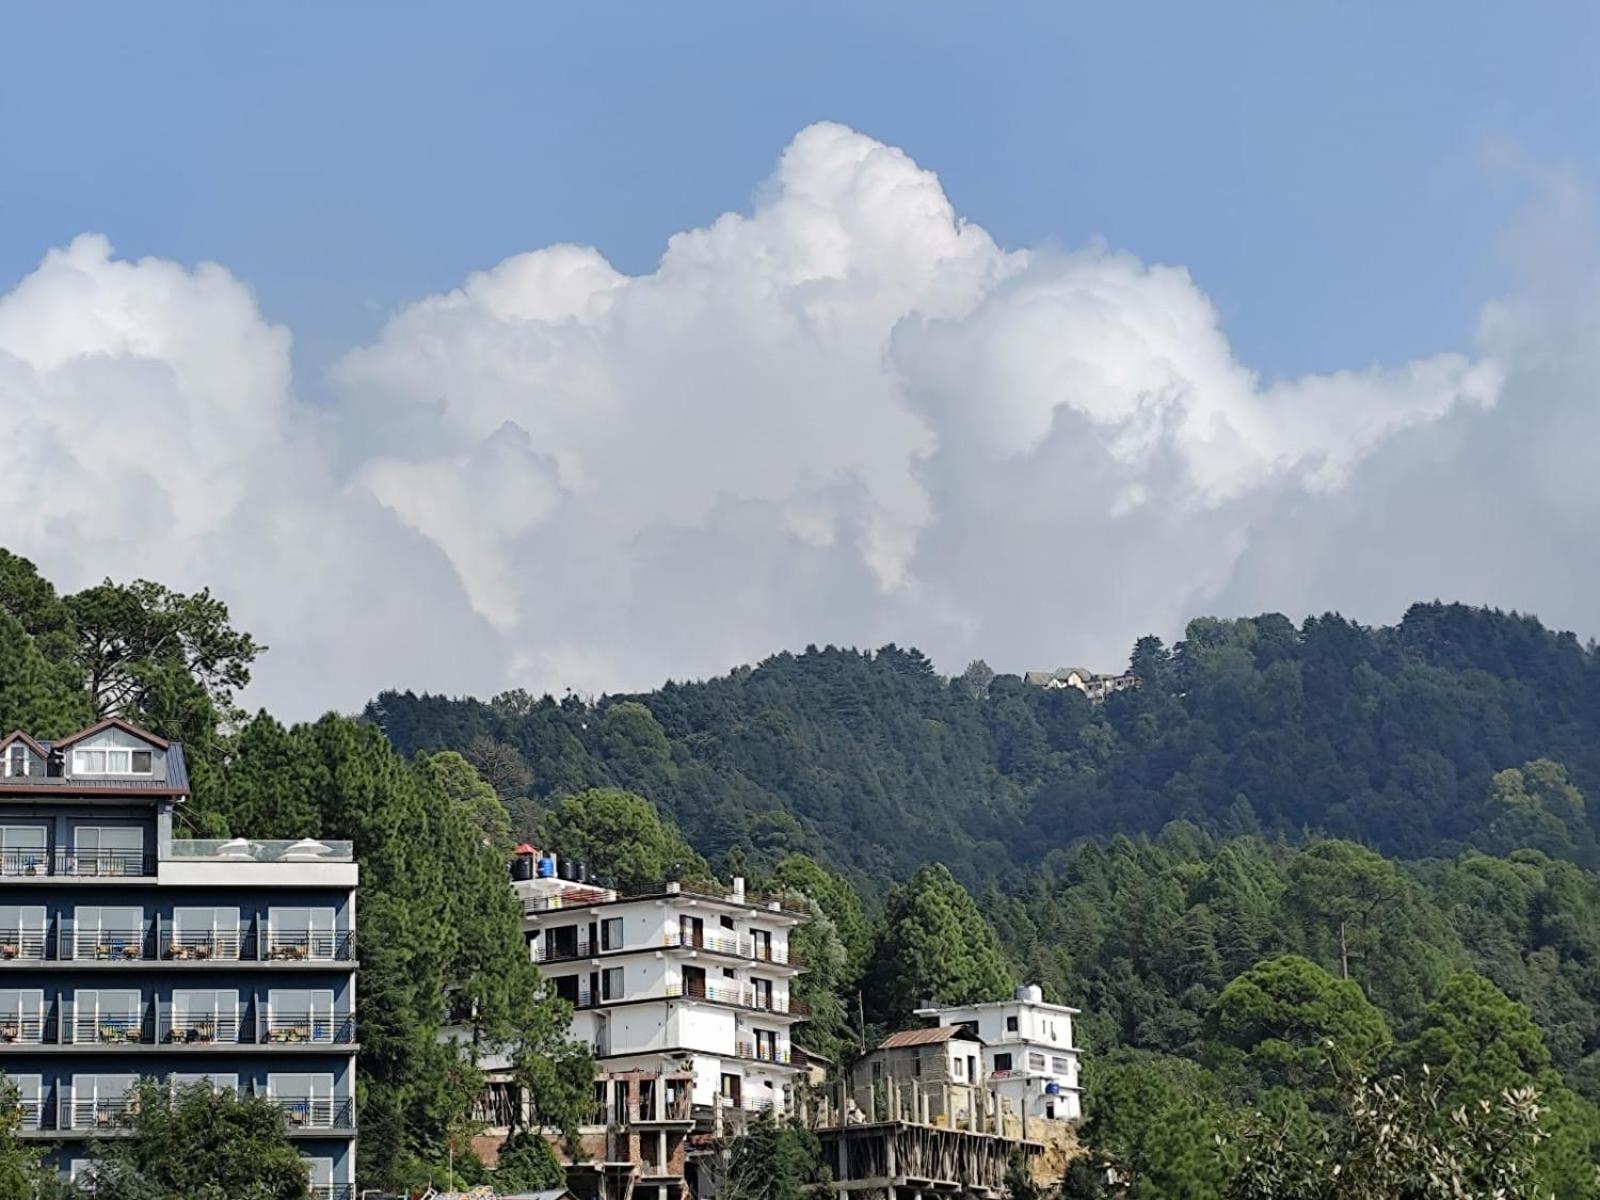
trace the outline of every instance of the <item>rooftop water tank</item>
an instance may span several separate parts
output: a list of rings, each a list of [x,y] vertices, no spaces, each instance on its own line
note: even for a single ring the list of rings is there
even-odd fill
[[[1037,985],[1022,985],[1015,988],[1014,996],[1017,1001],[1032,1003],[1042,1003],[1042,988]]]

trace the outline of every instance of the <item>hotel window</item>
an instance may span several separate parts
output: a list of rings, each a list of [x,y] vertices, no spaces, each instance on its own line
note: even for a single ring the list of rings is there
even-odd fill
[[[291,1127],[330,1127],[334,1124],[333,1075],[328,1073],[273,1073],[268,1075],[267,1094],[285,1115]]]
[[[606,1001],[620,1000],[623,996],[624,980],[624,969],[619,967],[605,969],[601,974],[601,998]]]
[[[73,752],[73,774],[78,775],[112,775],[119,776],[152,774],[153,756],[151,751],[120,748],[78,749]]]
[[[47,922],[45,908],[41,905],[0,905],[0,960],[44,960]]]
[[[74,831],[74,853],[76,857],[76,870],[79,875],[140,874],[142,870],[145,841],[144,830],[136,826],[79,826]]]
[[[9,875],[32,874],[43,874],[48,871],[47,854],[47,828],[43,825],[2,825],[0,829],[0,872]]]
[[[275,907],[268,909],[268,957],[272,959],[332,959],[335,954],[335,916],[333,908]]]
[[[238,1038],[238,990],[198,989],[174,990],[171,1010],[169,1040],[175,1043],[237,1042]]]
[[[1006,1017],[1005,1022],[1006,1031],[1009,1033],[1014,1033],[1018,1032],[1019,1026],[1019,1018],[1014,1015]]]
[[[71,1099],[68,1108],[68,1123],[70,1128],[79,1129],[113,1125],[122,1117],[138,1082],[137,1074],[73,1074],[71,1084]],[[75,1172],[74,1179],[82,1178]]]
[[[39,1043],[43,1042],[44,1001],[42,989],[0,989],[0,1043]]]
[[[140,991],[133,989],[79,989],[74,992],[72,1041],[76,1043],[128,1043],[143,1041],[143,1001]]]
[[[74,911],[73,957],[112,960],[136,960],[144,957],[144,913],[142,908],[127,906],[77,906]]]
[[[1053,1057],[1051,1061],[1052,1070],[1059,1075],[1066,1076],[1070,1075],[1072,1067],[1069,1059],[1062,1057]]]
[[[1011,1071],[1013,1060],[1011,1053],[998,1053],[994,1055],[993,1066],[995,1072]]]
[[[36,1130],[41,1127],[42,1105],[42,1075],[14,1075],[9,1077],[9,1081],[16,1090],[17,1098],[17,1106],[21,1119],[21,1129]]]
[[[1043,1053],[1030,1052],[1028,1056],[1028,1061],[1029,1069],[1035,1071],[1045,1071],[1047,1064],[1046,1057]]]
[[[186,1088],[205,1086],[214,1093],[231,1092],[237,1094],[239,1090],[239,1076],[235,1073],[173,1073],[168,1080],[170,1090],[175,1093]]]
[[[181,959],[239,959],[239,943],[240,915],[238,908],[209,907],[179,907],[174,909],[169,952],[171,957]]]
[[[622,949],[624,944],[624,935],[623,920],[619,918],[607,918],[600,923],[600,938],[602,951],[613,951]]]
[[[268,994],[266,1040],[285,1042],[333,1042],[335,1038],[333,1014],[333,992],[329,990],[291,989],[271,989]]]

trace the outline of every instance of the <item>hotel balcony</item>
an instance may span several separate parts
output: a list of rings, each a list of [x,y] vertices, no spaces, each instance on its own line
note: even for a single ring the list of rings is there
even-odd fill
[[[587,936],[565,941],[542,938],[533,951],[533,961],[540,964],[589,959],[613,954],[668,949],[679,949],[696,951],[799,970],[804,968],[804,960],[781,945],[773,946],[747,935],[733,935],[715,932],[689,933],[670,929],[657,941],[612,944],[591,941]]]
[[[158,917],[139,926],[120,929],[77,930],[66,920],[47,921],[43,926],[0,928],[0,971],[8,964],[20,966],[46,961],[114,964],[121,963],[180,962],[186,963],[312,965],[355,962],[355,938],[348,931],[269,931],[252,924],[239,931],[178,932],[171,920]]]
[[[168,1004],[145,1003],[134,1011],[76,1013],[72,1002],[61,1001],[59,1018],[55,1011],[41,1015],[0,1012],[0,1043],[13,1049],[97,1046],[113,1047],[154,1046],[227,1049],[242,1046],[298,1048],[347,1047],[356,1045],[356,1019],[348,1012],[293,1012],[173,1015]]]

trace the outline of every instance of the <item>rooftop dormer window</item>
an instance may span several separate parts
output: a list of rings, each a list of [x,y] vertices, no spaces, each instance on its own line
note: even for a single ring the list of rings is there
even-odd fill
[[[8,777],[25,777],[36,773],[33,767],[34,757],[26,746],[19,742],[5,749],[3,761],[0,761],[0,773]]]
[[[73,774],[81,776],[110,776],[148,775],[152,774],[153,754],[148,750],[107,748],[103,749],[78,749],[73,751]]]

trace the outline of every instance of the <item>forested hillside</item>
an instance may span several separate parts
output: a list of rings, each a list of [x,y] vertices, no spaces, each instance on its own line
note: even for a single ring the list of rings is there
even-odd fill
[[[0,552],[0,724],[54,736],[112,711],[189,745],[195,791],[181,821],[188,833],[352,838],[362,866],[360,1173],[366,1187],[426,1179],[443,1159],[463,1167],[477,1072],[442,1030],[453,1008],[512,1051],[542,1119],[570,1128],[590,1097],[588,1049],[564,1041],[569,1010],[545,994],[525,953],[503,868],[513,836],[529,835],[624,883],[720,872],[808,898],[815,918],[794,937],[808,968],[795,987],[812,1012],[796,1039],[844,1062],[924,1000],[1000,999],[1022,980],[1082,1009],[1087,1146],[1119,1171],[1133,1200],[1325,1200],[1329,1155],[1365,1161],[1386,1179],[1411,1168],[1391,1150],[1399,1128],[1421,1154],[1450,1160],[1439,1194],[1600,1200],[1600,873],[1587,791],[1597,778],[1597,653],[1520,616],[1436,604],[1416,606],[1397,627],[1368,630],[1338,618],[1195,621],[1171,652],[1149,637],[1131,655],[1144,686],[1094,707],[1075,691],[1043,692],[978,664],[946,680],[915,650],[807,650],[709,681],[591,702],[507,693],[488,702],[385,693],[365,713],[289,728],[235,704],[261,647],[231,626],[221,601],[136,582],[61,596],[24,560]],[[1097,1196],[1104,1176],[1078,1170],[1062,1182],[1060,1200]],[[1337,1194],[1389,1200],[1396,1186],[1372,1181]],[[524,1183],[560,1181],[546,1154]]]
[[[870,892],[936,858],[969,882],[990,878],[1083,836],[1157,831],[1175,819],[1218,834],[1326,835],[1356,839],[1392,856],[1415,857],[1533,845],[1579,862],[1595,861],[1594,827],[1557,778],[1541,776],[1520,793],[1495,784],[1496,773],[1541,759],[1559,764],[1580,791],[1600,784],[1600,654],[1528,617],[1438,603],[1415,605],[1397,626],[1369,629],[1331,614],[1295,625],[1276,613],[1246,620],[1197,619],[1170,652],[1155,637],[1140,640],[1130,659],[1145,686],[1094,706],[1075,690],[1044,691],[978,664],[947,680],[918,652],[890,646],[871,654],[831,648],[777,656],[724,677],[590,702],[509,693],[487,701],[385,692],[366,711],[403,753],[458,748],[490,775],[525,823],[551,797],[591,786],[629,787],[653,799],[715,864],[736,849],[760,861],[794,849],[845,869]]]

